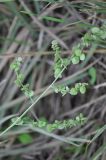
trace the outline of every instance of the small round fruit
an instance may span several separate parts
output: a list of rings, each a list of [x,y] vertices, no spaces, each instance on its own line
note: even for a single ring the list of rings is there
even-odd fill
[[[83,52],[80,57],[80,60],[83,61],[85,60],[85,54]]]
[[[71,88],[70,93],[72,95],[77,95],[78,93],[76,89],[77,88]]]
[[[81,94],[85,94],[86,92],[86,87],[85,86],[81,86],[80,88],[80,92]]]
[[[72,64],[78,64],[80,61],[79,57],[75,56],[72,58]]]
[[[81,85],[80,83],[76,83],[75,86],[76,90],[80,90],[79,89]]]

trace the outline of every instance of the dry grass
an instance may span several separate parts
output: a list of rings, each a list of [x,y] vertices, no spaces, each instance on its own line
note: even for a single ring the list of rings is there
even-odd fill
[[[23,65],[21,69],[25,77],[24,82],[29,82],[31,87],[35,92],[35,98],[41,94],[47,86],[49,86],[53,80],[53,53],[50,46],[53,39],[57,40],[63,49],[63,56],[70,56],[72,47],[76,43],[80,40],[84,33],[88,31],[91,26],[102,25],[105,21],[106,7],[106,3],[100,2],[95,0],[88,1],[66,1],[54,3],[49,1],[23,0],[16,0],[18,1],[5,2],[0,1],[0,119],[1,131],[8,127],[12,116],[19,115],[28,107],[30,102],[27,99],[14,84],[15,74],[10,70],[9,66],[14,57],[21,55],[23,57],[24,61]],[[0,156],[1,160],[7,159],[10,160],[31,160],[29,159],[43,160],[106,160],[106,135],[105,131],[90,144],[84,143],[79,147],[74,146],[63,142],[65,138],[69,137],[72,138],[85,138],[90,139],[95,135],[95,131],[106,123],[106,87],[105,83],[106,79],[106,51],[105,42],[94,51],[86,51],[88,58],[85,64],[70,66],[64,74],[62,79],[57,82],[57,84],[66,84],[70,85],[78,81],[90,81],[91,78],[88,74],[88,70],[93,66],[95,67],[97,74],[95,85],[91,85],[88,91],[84,96],[80,95],[73,97],[69,95],[62,97],[56,94],[51,90],[48,91],[33,109],[33,114],[36,110],[38,117],[46,117],[50,122],[56,119],[63,119],[72,118],[82,112],[88,119],[87,124],[83,126],[64,131],[57,131],[53,134],[48,135],[41,131],[34,128],[26,127],[14,128],[3,137],[1,137],[0,150]],[[23,133],[28,133],[28,134],[34,140],[27,144],[23,144],[18,137]],[[64,19],[64,22],[54,22],[53,19],[49,20],[45,19],[45,16],[55,17],[57,18]],[[30,111],[27,116],[34,118]],[[26,14],[20,11],[23,11],[34,14]]]

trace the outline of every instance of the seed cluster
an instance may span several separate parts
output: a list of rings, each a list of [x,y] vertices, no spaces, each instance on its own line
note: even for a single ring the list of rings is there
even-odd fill
[[[74,119],[64,120],[63,121],[55,120],[54,123],[48,123],[47,120],[43,119],[38,120],[40,121],[35,121],[29,118],[30,117],[25,117],[19,120],[16,125],[27,125],[29,124],[33,126],[34,127],[42,128],[48,131],[48,132],[52,132],[57,129],[59,130],[66,129],[77,126],[82,125],[86,122],[87,119],[84,117],[82,113],[79,113],[81,114]],[[15,120],[16,121],[18,117],[14,118],[12,118],[12,122],[13,124]]]
[[[10,66],[11,69],[15,71],[16,75],[16,78],[15,83],[19,88],[20,86],[21,91],[29,98],[31,98],[34,94],[34,92],[30,89],[29,84],[27,84],[23,85],[24,76],[23,75],[20,71],[20,67],[22,63],[22,59],[23,58],[19,57],[13,61]]]

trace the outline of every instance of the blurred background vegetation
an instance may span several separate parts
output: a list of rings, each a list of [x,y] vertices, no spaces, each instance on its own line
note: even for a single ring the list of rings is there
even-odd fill
[[[87,33],[92,26],[100,26],[106,23],[106,2],[101,0],[44,0],[0,0],[0,130],[1,132],[10,125],[10,119],[15,116],[21,114],[29,106],[30,102],[22,93],[18,87],[14,84],[15,74],[11,71],[9,66],[14,59],[20,55],[23,59],[23,64],[20,71],[24,74],[24,83],[29,83],[31,88],[35,93],[35,98],[43,92],[45,88],[51,84],[54,79],[53,74],[53,67],[54,59],[53,52],[51,48],[51,41],[55,39],[62,48],[62,56],[64,57],[71,56],[72,46],[78,43],[85,33]],[[106,48],[106,42],[102,42],[96,49],[93,45],[90,50],[85,50],[87,56],[86,60],[82,64],[69,66],[67,70],[63,73],[63,78],[56,82],[58,84],[66,84],[71,86],[76,82],[89,82],[90,86],[89,89],[85,95],[81,95],[73,96],[67,95],[63,97],[59,94],[53,93],[53,90],[49,90],[44,96],[27,115],[33,119],[35,111],[38,117],[46,118],[50,123],[57,119],[58,120],[73,118],[82,112],[88,119],[87,123],[81,127],[74,128],[63,131],[55,131],[55,133],[47,135],[40,131],[33,128],[31,131],[29,127],[15,127],[0,138],[0,160],[68,160],[106,160],[106,133],[104,129],[101,135],[97,137],[95,141],[88,145],[89,144],[83,142],[79,147],[74,146],[64,141],[65,137],[76,138],[84,138],[91,139],[99,128],[106,124]],[[59,135],[64,136],[62,140]]]

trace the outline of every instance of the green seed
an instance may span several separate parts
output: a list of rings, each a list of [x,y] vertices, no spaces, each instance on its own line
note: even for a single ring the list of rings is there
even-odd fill
[[[83,61],[85,60],[85,54],[83,52],[80,57],[80,60]]]
[[[71,88],[70,93],[72,95],[77,95],[78,93],[76,89],[77,88]]]
[[[72,63],[74,64],[78,64],[80,61],[79,57],[76,56],[72,58]]]
[[[85,94],[86,90],[86,87],[85,86],[81,86],[80,88],[80,92],[81,94]]]
[[[80,83],[76,83],[75,86],[76,90],[80,90],[79,89],[81,85]]]

